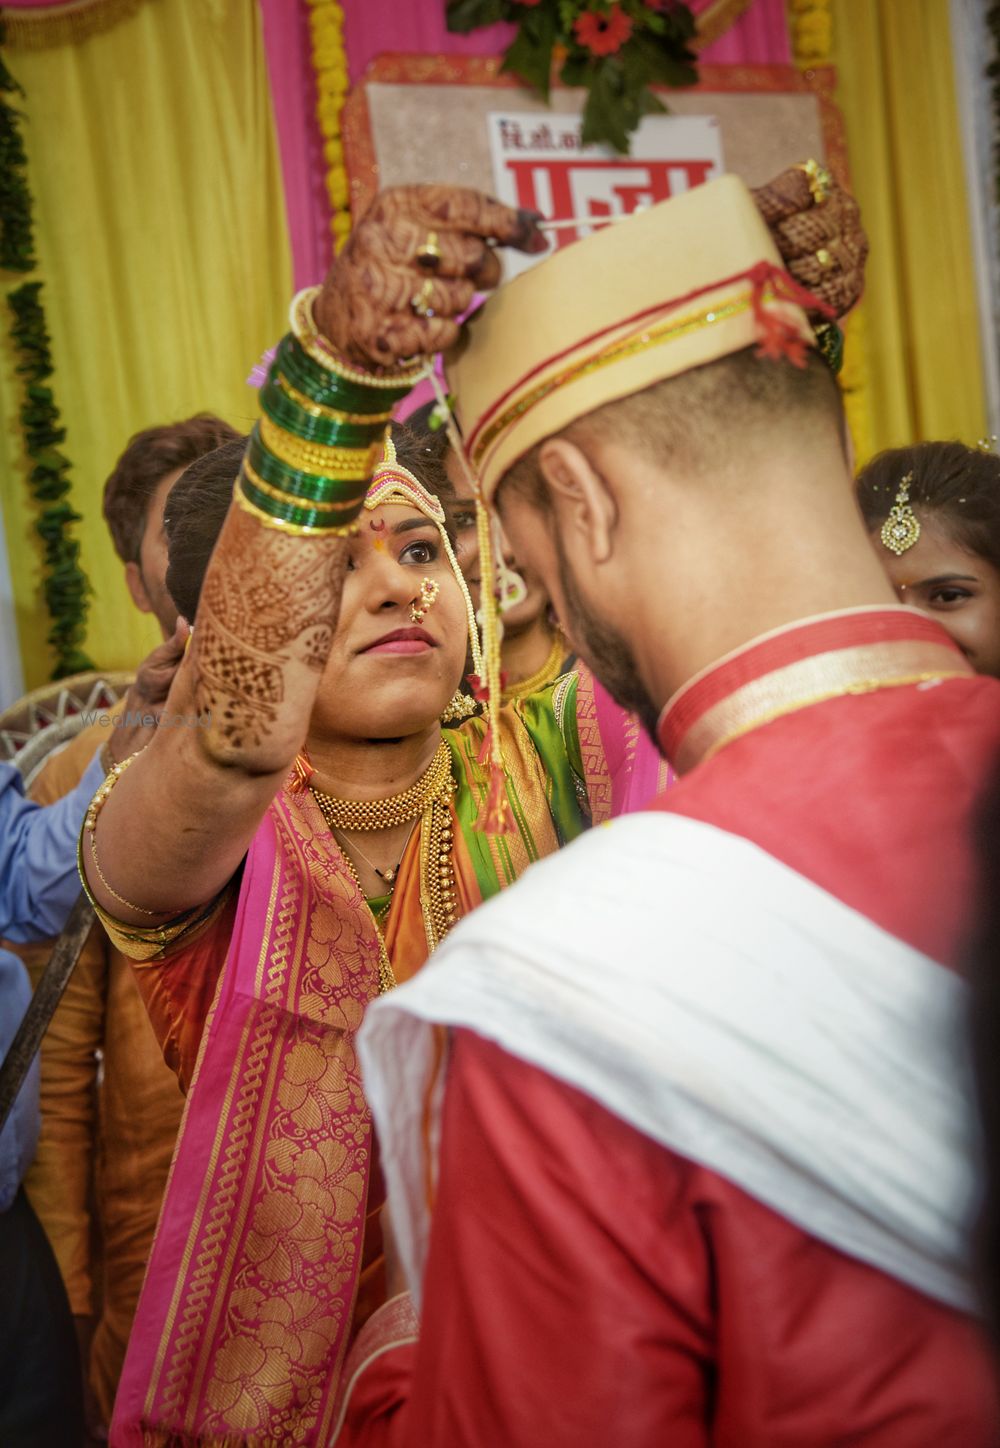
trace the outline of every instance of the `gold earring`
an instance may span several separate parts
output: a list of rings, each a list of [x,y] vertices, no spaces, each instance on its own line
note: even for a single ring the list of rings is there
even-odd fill
[[[917,542],[921,533],[921,525],[909,502],[909,491],[914,476],[912,470],[901,481],[892,507],[882,527],[880,535],[883,545],[898,557]]]
[[[418,598],[411,603],[410,610],[411,621],[415,624],[421,624],[426,613],[433,605],[439,594],[440,590],[438,582],[425,577],[421,580]]]
[[[441,721],[444,725],[462,721],[471,717],[477,712],[478,706],[475,699],[458,690],[441,715]]]

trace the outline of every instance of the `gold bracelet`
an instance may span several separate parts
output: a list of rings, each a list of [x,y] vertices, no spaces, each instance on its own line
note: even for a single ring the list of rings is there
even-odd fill
[[[238,507],[266,527],[290,536],[324,538],[340,537],[347,538],[358,535],[359,526],[356,520],[348,524],[334,526],[322,525],[304,525],[294,524],[272,516],[256,506],[244,493],[237,478],[234,488],[234,500]]]
[[[262,414],[258,423],[260,441],[272,455],[287,466],[315,477],[348,481],[361,481],[369,479],[381,460],[384,450],[384,437],[363,448],[329,448],[302,442],[292,434],[278,427],[266,414]]]
[[[427,360],[422,357],[416,366],[394,373],[376,375],[354,367],[339,356],[317,328],[313,313],[313,304],[322,289],[319,285],[301,290],[293,299],[290,310],[290,325],[293,334],[303,349],[317,365],[353,384],[364,388],[401,391],[410,389],[426,374]]]
[[[144,750],[139,750],[111,768],[105,780],[93,797],[88,808],[83,827],[84,833],[89,835],[93,863],[98,876],[104,887],[112,897],[129,910],[152,917],[166,913],[162,911],[152,911],[134,904],[121,895],[112,887],[104,874],[97,856],[95,835],[97,819],[111,792],[123,773]]]
[[[277,386],[298,408],[311,416],[338,424],[363,425],[383,425],[392,422],[392,410],[377,414],[360,414],[341,411],[314,402],[290,383],[283,374],[277,373],[274,379]]]
[[[255,489],[276,500],[289,506],[305,508],[318,512],[327,512],[339,516],[353,507],[360,508],[366,492],[360,492],[356,498],[331,502],[320,502],[286,492],[265,481],[258,473],[245,456],[242,463],[242,469]]]

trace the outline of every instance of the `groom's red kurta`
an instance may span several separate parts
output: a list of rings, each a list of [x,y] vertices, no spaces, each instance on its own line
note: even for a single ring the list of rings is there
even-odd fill
[[[419,1340],[406,1297],[388,1305],[363,1330],[344,1378],[356,1373],[340,1444],[402,1448],[821,1448],[852,1444],[881,1448],[981,1448],[1000,1442],[993,1364],[977,1323],[818,1241],[717,1174],[662,1148],[586,1096],[465,1030],[454,1035],[444,1107],[440,1164]],[[974,868],[969,823],[1000,749],[1000,686],[975,677],[921,679],[922,672],[963,668],[960,655],[942,663],[944,637],[934,624],[906,611],[872,609],[813,621],[741,650],[687,689],[663,720],[664,743],[690,772],[656,805],[743,835],[913,947],[949,967],[958,963],[972,910]],[[843,695],[811,702],[745,731],[745,686],[752,683],[784,708],[782,669],[846,649],[876,664],[882,686]]]

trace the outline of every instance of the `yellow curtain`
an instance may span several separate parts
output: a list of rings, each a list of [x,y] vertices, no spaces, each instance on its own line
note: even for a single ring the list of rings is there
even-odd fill
[[[94,587],[86,649],[101,668],[132,668],[159,637],[155,625],[131,605],[100,509],[103,482],[132,432],[207,409],[246,429],[255,415],[255,396],[244,380],[263,350],[283,333],[291,287],[291,267],[258,8],[254,0],[154,0],[109,31],[76,45],[35,52],[9,51],[6,61],[25,91],[23,125],[34,201],[37,249],[56,370],[53,381],[68,436],[63,448],[73,462],[73,501],[85,519],[78,527],[85,568]],[[20,399],[4,316],[0,357],[0,487],[27,688],[43,683],[52,668],[39,589],[40,560],[15,417]]]
[[[827,0],[832,16],[832,57],[838,70],[838,97],[846,122],[852,178],[872,245],[860,340],[865,350],[865,423],[870,435],[856,438],[862,462],[865,454],[919,439],[959,438],[973,444],[985,431],[986,411],[980,363],[979,329],[963,165],[955,97],[948,0]],[[809,0],[792,0],[793,38],[795,19],[811,8]]]

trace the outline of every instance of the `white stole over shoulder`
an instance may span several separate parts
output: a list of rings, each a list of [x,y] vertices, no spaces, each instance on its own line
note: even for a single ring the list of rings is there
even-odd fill
[[[370,1008],[360,1037],[366,1092],[375,1114],[397,1241],[417,1301],[430,1231],[426,1191],[443,1087],[433,1024],[468,1028],[596,1100],[639,1132],[722,1175],[814,1236],[950,1305],[970,1309],[965,1247],[974,1191],[974,1124],[964,1046],[965,987],[957,977],[742,837],[667,811],[621,817],[532,868],[520,882],[461,922],[417,977]]]

